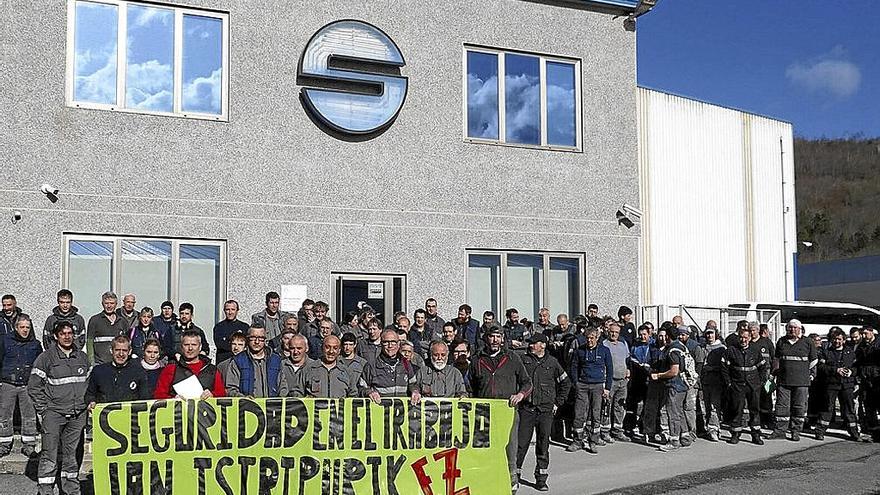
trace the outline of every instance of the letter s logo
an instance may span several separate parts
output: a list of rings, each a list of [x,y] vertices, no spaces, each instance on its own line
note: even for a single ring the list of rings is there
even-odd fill
[[[407,93],[407,78],[389,73],[406,65],[403,56],[393,41],[381,30],[365,22],[353,20],[343,20],[331,23],[320,29],[309,41],[300,60],[299,75],[304,80],[309,79],[302,91],[303,101],[316,118],[336,131],[349,134],[369,134],[381,130],[393,121],[402,107]],[[370,65],[377,67],[376,73],[339,66]]]

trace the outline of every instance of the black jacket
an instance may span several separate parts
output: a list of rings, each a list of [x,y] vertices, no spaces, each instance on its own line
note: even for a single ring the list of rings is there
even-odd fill
[[[0,381],[17,386],[27,385],[31,372],[33,363],[43,350],[39,342],[35,338],[32,329],[26,338],[22,338],[16,331],[0,336]]]
[[[819,363],[819,372],[827,388],[836,390],[843,389],[854,389],[856,373],[854,369],[853,370],[856,357],[855,349],[851,346],[844,345],[840,350],[829,347],[824,349],[820,352]],[[851,370],[851,375],[847,377],[841,376],[837,371],[838,368],[845,368]]]
[[[566,401],[572,382],[555,357],[546,354],[540,358],[528,351],[521,359],[532,382],[532,392],[523,402],[524,406],[533,406],[543,412],[552,412],[554,405],[561,407]]]
[[[54,333],[54,325],[62,321],[70,322],[73,327],[74,335],[74,343],[77,348],[81,350],[86,350],[86,324],[84,319],[78,312],[78,308],[73,305],[68,313],[62,313],[60,307],[56,306],[52,311],[52,315],[48,317],[44,325],[43,332],[43,346],[47,349],[55,344]]]
[[[469,377],[473,396],[479,398],[488,398],[507,399],[520,392],[526,397],[532,392],[531,380],[519,356],[502,350],[494,356],[490,355],[487,347],[480,355],[476,356],[470,365]]]
[[[147,382],[146,374],[139,361],[130,358],[124,366],[117,366],[113,361],[96,366],[91,372],[85,396],[85,402],[88,404],[92,402],[102,403],[151,399],[150,388]]]
[[[767,379],[769,367],[759,348],[753,344],[744,349],[739,344],[727,347],[721,360],[721,372],[722,382],[724,386],[748,384],[753,387],[759,387],[763,381]]]
[[[818,364],[818,351],[810,339],[801,337],[793,345],[786,335],[778,340],[775,348],[775,356],[777,363],[776,377],[778,385],[787,386],[809,386],[811,382],[811,376],[815,376],[816,365]]]

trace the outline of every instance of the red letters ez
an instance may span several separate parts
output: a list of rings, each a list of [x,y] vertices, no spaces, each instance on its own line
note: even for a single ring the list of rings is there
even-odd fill
[[[443,457],[445,470],[442,477],[446,482],[446,495],[470,495],[469,486],[456,491],[456,479],[461,477],[461,470],[457,468],[458,448],[452,448],[433,454],[433,460],[438,461]],[[410,465],[415,474],[423,494],[424,495],[434,495],[432,488],[432,480],[425,472],[424,468],[427,464],[427,459],[423,456]]]

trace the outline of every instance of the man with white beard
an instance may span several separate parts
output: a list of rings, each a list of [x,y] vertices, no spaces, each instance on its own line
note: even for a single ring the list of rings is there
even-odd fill
[[[453,398],[468,397],[462,374],[458,369],[449,364],[448,356],[449,352],[448,346],[443,341],[433,341],[430,347],[430,361],[420,368],[418,379],[422,389],[422,395],[426,397],[448,397]]]

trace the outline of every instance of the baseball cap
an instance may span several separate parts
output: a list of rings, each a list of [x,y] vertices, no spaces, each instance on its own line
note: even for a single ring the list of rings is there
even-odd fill
[[[533,344],[539,342],[547,343],[548,341],[547,336],[542,333],[537,333],[532,335],[529,339],[529,344]]]

